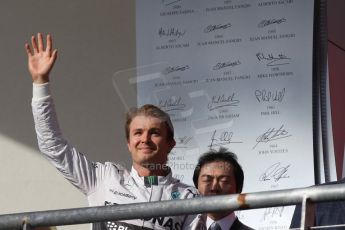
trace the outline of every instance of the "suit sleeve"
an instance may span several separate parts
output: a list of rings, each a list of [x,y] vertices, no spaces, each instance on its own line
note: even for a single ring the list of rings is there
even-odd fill
[[[290,228],[300,228],[301,222],[301,205],[296,205],[296,207],[291,221]]]

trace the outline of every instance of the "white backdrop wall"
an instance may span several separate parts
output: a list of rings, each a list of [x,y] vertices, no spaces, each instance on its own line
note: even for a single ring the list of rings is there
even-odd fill
[[[226,147],[237,154],[245,173],[244,192],[252,192],[308,186],[314,184],[314,176],[312,110],[312,78],[313,30],[314,0],[296,1],[289,0],[273,1],[234,0],[228,1],[184,0],[143,1],[137,0],[137,34],[138,104],[152,103],[158,105],[170,114],[176,130],[177,145],[169,159],[175,176],[191,184],[194,167],[198,156],[209,149],[216,149],[221,146]],[[278,209],[267,209],[259,211],[241,212],[241,220],[256,229],[284,229],[289,228],[291,214],[294,209],[284,208]],[[304,177],[299,176],[302,170]]]

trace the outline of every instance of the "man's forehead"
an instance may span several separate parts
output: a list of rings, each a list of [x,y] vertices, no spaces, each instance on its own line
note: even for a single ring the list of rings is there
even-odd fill
[[[165,122],[161,120],[162,119],[156,117],[150,116],[139,115],[139,116],[134,117],[130,124],[130,128],[135,128],[133,129],[141,128],[152,127],[161,128]]]

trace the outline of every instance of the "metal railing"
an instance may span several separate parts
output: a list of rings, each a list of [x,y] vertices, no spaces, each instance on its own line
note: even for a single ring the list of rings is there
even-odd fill
[[[305,188],[281,190],[241,194],[201,197],[190,199],[140,203],[118,205],[56,210],[0,215],[0,230],[7,229],[24,229],[28,230],[32,227],[57,226],[122,220],[137,219],[142,218],[184,215],[220,211],[224,211],[233,210],[231,211],[272,207],[302,204],[301,229],[307,229],[313,226],[313,218],[314,216],[313,203],[318,202],[345,200],[345,185],[339,184],[316,186]]]

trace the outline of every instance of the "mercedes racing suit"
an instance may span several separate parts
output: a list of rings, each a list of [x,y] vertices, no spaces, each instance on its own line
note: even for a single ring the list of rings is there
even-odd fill
[[[154,177],[154,183],[147,183],[147,178],[139,176],[137,172],[133,167],[130,173],[122,166],[111,162],[101,163],[89,161],[83,154],[79,152],[63,138],[59,127],[53,102],[49,90],[49,83],[39,85],[34,83],[33,90],[32,109],[39,146],[40,150],[48,159],[62,174],[69,181],[87,196],[88,202],[90,206],[112,205],[177,199],[193,198],[198,191],[194,188],[186,185],[173,178],[171,172],[165,177],[162,176]],[[114,222],[96,223],[92,225],[92,229],[126,230],[145,229],[162,229],[177,230],[181,229],[187,216],[175,216],[171,217],[166,217],[145,219],[127,220]]]

